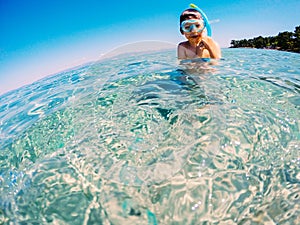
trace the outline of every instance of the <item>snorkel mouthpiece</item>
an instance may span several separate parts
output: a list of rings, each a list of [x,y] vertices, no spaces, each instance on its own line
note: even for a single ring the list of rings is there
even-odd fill
[[[191,2],[190,7],[197,10],[201,15],[204,21],[205,26],[207,31],[207,36],[211,37],[211,33],[212,33],[210,24],[209,23],[208,19],[205,13],[198,7],[194,4],[193,5]]]

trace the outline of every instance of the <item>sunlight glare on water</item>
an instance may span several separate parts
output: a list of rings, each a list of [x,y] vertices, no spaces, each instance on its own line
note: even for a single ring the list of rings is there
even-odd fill
[[[300,197],[300,134],[299,130],[300,106],[300,55],[276,51],[245,49],[223,49],[223,59],[216,64],[210,62],[178,64],[174,50],[120,56],[104,60],[46,78],[30,85],[0,96],[0,224],[200,224],[296,224],[300,219],[299,201]]]

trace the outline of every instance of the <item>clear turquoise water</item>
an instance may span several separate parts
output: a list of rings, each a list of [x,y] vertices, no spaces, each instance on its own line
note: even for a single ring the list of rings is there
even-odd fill
[[[286,52],[246,49],[223,49],[223,59],[216,65],[205,63],[177,65],[175,50],[122,57],[95,63],[49,77],[27,86],[0,96],[0,224],[295,224],[300,220],[300,55]]]

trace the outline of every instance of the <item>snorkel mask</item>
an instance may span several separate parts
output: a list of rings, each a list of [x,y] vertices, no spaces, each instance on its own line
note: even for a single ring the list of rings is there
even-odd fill
[[[205,28],[206,28],[207,32],[207,36],[211,37],[211,33],[212,33],[210,24],[209,23],[208,19],[205,13],[198,7],[194,4],[190,4],[190,7],[195,9],[200,13],[202,17],[204,22],[204,26],[202,30]],[[184,30],[183,27],[182,30]]]
[[[187,32],[200,32],[204,30],[205,26],[205,24],[203,20],[201,19],[192,19],[188,20],[185,20],[181,23],[181,27],[182,31]]]

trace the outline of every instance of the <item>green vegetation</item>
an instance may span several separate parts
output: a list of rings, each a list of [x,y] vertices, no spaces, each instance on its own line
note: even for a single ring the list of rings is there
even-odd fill
[[[290,32],[286,31],[284,32],[280,32],[277,36],[263,37],[261,36],[250,39],[237,40],[233,40],[232,39],[230,48],[237,48],[241,47],[258,48],[275,49],[279,50],[295,52],[300,53],[300,26],[296,26],[294,32]]]

